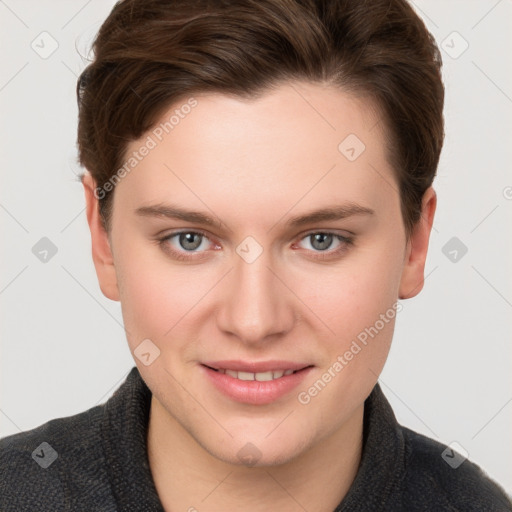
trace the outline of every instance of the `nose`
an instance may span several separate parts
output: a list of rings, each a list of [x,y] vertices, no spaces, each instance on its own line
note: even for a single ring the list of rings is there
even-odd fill
[[[242,342],[246,344],[258,344],[273,339],[290,331],[294,325],[293,295],[283,283],[285,276],[276,277],[280,272],[272,267],[264,251],[256,261],[249,263],[235,255],[234,268],[229,274],[217,315],[218,328],[225,333],[236,336]]]

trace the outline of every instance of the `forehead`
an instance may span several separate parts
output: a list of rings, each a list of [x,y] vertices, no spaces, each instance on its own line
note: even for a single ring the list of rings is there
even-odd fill
[[[355,97],[333,87],[303,83],[286,83],[251,100],[216,93],[193,95],[193,103],[186,98],[172,105],[152,128],[138,140],[129,144],[126,153],[127,161],[134,153],[139,153],[136,165],[116,186],[115,203],[134,209],[144,204],[164,202],[178,198],[203,209],[209,202],[214,210],[252,213],[275,209],[277,204],[284,212],[299,203],[304,207],[318,206],[318,202],[365,201],[376,207],[386,199],[397,195],[395,179],[386,157],[387,151],[378,112],[370,101]],[[142,158],[139,150],[144,146],[151,147]]]

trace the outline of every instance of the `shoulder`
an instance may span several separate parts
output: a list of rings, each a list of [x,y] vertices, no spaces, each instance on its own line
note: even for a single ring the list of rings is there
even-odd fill
[[[89,488],[95,487],[95,497],[100,497],[105,486],[106,477],[103,465],[104,458],[101,440],[101,421],[104,405],[100,405],[76,415],[52,420],[36,428],[0,439],[0,508],[1,512],[33,510],[73,510],[73,496],[82,495],[86,502]],[[108,496],[106,489],[104,495]]]
[[[457,451],[432,439],[406,428],[402,427],[405,442],[406,456],[406,469],[403,482],[403,498],[408,510],[416,510],[421,502],[424,510],[439,510],[467,512],[477,511],[496,512],[512,511],[512,503],[502,488],[496,483],[477,465],[470,461]]]

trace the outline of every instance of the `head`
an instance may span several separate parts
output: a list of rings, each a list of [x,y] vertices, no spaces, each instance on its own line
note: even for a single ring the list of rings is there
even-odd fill
[[[201,1],[127,0],[117,3],[94,42],[94,58],[78,81],[79,117],[78,144],[92,238],[93,257],[101,289],[108,298],[121,301],[128,342],[135,361],[164,414],[185,429],[205,451],[224,461],[239,463],[237,453],[248,441],[260,448],[262,465],[291,460],[342,428],[372,390],[385,362],[392,338],[398,300],[413,297],[422,289],[424,265],[437,198],[432,188],[443,140],[443,90],[438,49],[421,20],[404,0],[375,0],[370,8],[354,0],[279,0]],[[311,367],[299,388],[268,403],[253,405],[228,398],[211,385],[205,374],[205,363],[227,359],[249,361],[285,360]],[[152,362],[146,366],[136,354],[143,340],[151,340]],[[294,414],[268,436],[283,417],[293,409]],[[211,417],[220,418],[221,428]]]

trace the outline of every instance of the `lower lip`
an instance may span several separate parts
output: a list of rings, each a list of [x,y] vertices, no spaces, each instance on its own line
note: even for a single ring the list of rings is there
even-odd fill
[[[230,376],[211,369],[204,365],[199,365],[217,389],[232,399],[242,403],[254,405],[262,405],[271,403],[289,393],[303,381],[313,367],[308,367],[289,375],[269,381],[246,381],[237,379]]]

